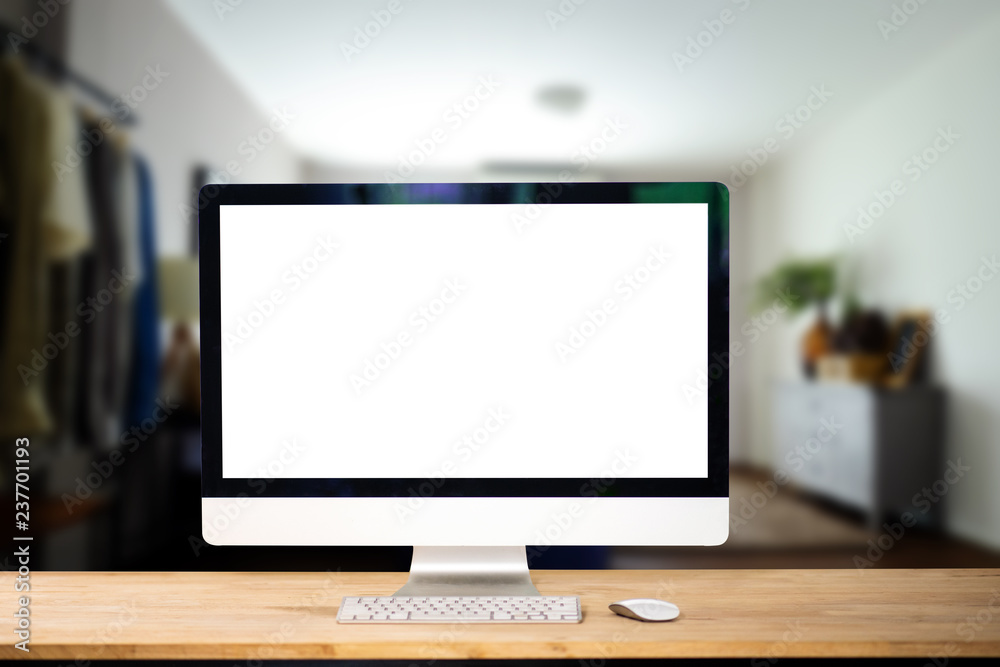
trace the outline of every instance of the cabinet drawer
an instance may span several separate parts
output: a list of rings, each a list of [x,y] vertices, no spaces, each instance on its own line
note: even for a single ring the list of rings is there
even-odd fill
[[[775,432],[777,443],[776,468],[786,471],[793,481],[812,491],[861,509],[869,509],[873,503],[874,456],[873,452],[874,394],[865,388],[833,385],[797,385],[780,387],[776,395]]]

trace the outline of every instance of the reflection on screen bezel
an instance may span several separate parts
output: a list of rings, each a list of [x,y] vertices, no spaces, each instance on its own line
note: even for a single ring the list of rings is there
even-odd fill
[[[414,494],[441,497],[574,497],[591,494],[622,497],[728,497],[729,364],[713,363],[713,355],[728,359],[729,335],[728,223],[729,193],[720,183],[572,183],[420,184],[388,184],[282,185],[207,185],[201,191],[199,201],[202,397],[202,497],[406,497]],[[708,339],[705,358],[713,373],[708,386],[708,478],[624,478],[615,480],[552,478],[448,478],[445,484],[433,485],[427,478],[359,479],[294,478],[262,480],[222,477],[222,425],[220,251],[220,207],[227,205],[314,205],[527,204],[549,205],[591,203],[703,203],[708,205]]]

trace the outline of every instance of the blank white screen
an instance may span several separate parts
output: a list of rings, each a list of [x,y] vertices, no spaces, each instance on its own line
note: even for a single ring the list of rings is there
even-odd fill
[[[221,206],[221,284],[223,477],[418,478],[432,475],[474,478],[590,478],[613,470],[616,477],[707,477],[707,404],[686,401],[682,388],[707,350],[707,204],[589,204],[550,206],[519,234],[511,219],[524,208],[516,205]],[[383,366],[370,384],[362,384],[366,361]]]

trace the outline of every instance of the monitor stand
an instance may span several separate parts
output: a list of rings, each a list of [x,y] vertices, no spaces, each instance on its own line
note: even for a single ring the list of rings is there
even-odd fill
[[[408,581],[394,596],[541,596],[531,580],[528,568],[525,547],[443,547],[415,546]]]

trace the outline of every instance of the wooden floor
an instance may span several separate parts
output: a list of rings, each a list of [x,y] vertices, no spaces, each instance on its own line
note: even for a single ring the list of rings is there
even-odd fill
[[[731,515],[737,517],[731,527],[729,540],[722,547],[645,548],[639,547],[617,548],[612,551],[609,565],[613,568],[639,569],[828,568],[1000,568],[1000,554],[930,529],[908,528],[897,540],[885,531],[873,531],[862,516],[789,487],[782,489],[743,524],[739,518],[742,498],[757,489],[756,482],[766,482],[769,477],[765,471],[742,468],[731,471]]]

